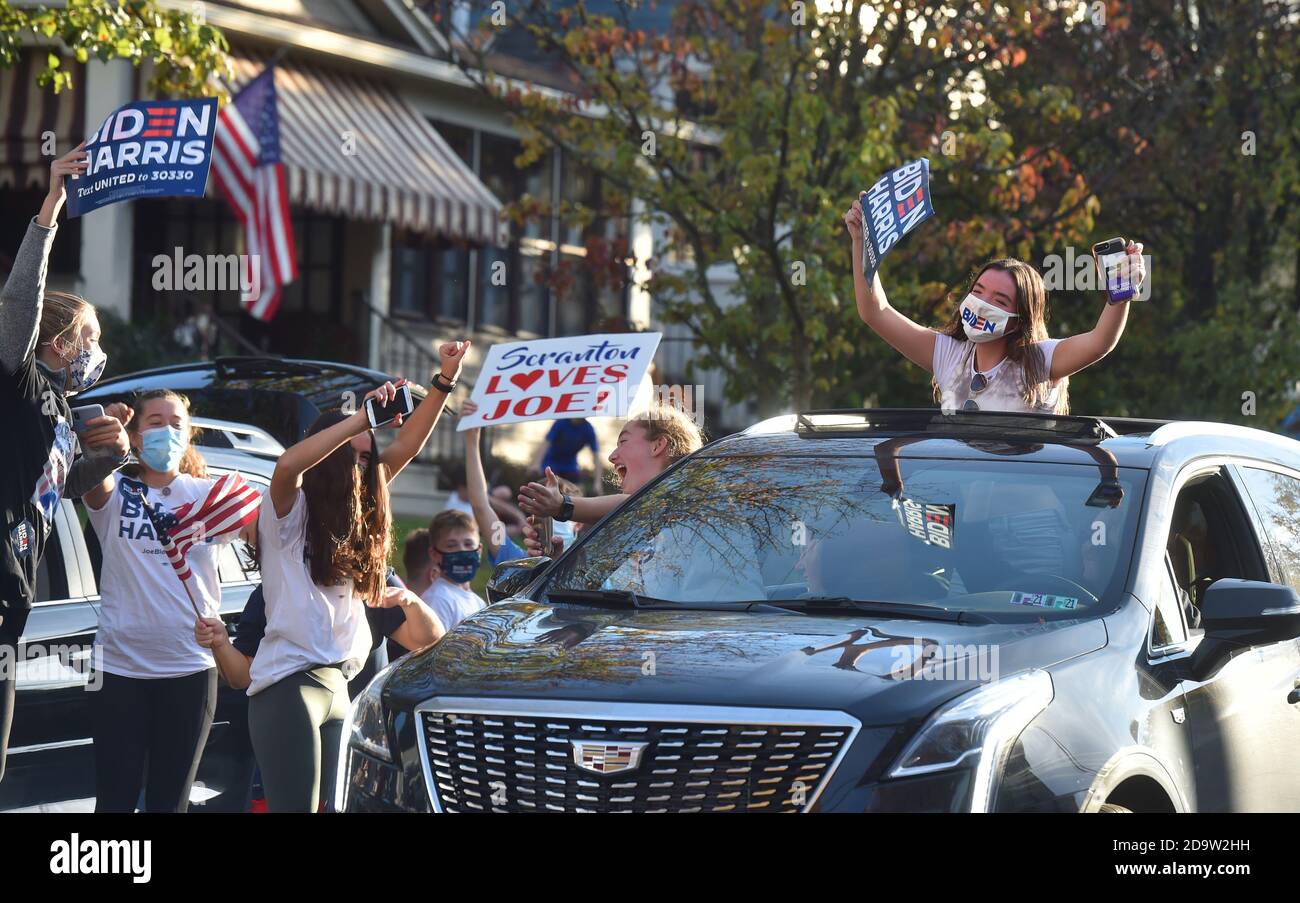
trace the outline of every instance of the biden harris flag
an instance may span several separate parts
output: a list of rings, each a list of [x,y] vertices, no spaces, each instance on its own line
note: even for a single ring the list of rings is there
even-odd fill
[[[901,238],[934,213],[930,196],[928,159],[922,158],[889,172],[876,182],[861,200],[864,217],[863,244],[863,273],[868,282],[872,280],[882,258]]]
[[[69,217],[78,217],[110,204],[142,197],[185,196],[201,197],[205,190],[217,117],[217,100],[210,98],[194,100],[140,101],[128,104],[113,112],[86,142],[88,168],[84,175],[73,180],[68,201]]]

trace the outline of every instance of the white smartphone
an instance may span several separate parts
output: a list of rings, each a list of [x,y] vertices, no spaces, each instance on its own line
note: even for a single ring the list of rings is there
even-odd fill
[[[411,414],[414,406],[409,386],[405,384],[398,387],[393,400],[383,405],[377,404],[376,398],[371,397],[366,400],[365,405],[369,422],[371,428],[380,428],[392,422],[400,414],[405,418]]]

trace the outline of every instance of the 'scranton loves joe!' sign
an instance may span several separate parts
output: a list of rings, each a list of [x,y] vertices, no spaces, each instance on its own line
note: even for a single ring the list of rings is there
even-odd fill
[[[630,333],[581,336],[492,345],[471,394],[479,409],[473,416],[462,417],[458,429],[504,423],[598,416],[625,416],[661,339],[660,333]]]

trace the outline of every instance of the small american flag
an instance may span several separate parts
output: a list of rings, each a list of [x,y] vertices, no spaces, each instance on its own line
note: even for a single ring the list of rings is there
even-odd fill
[[[282,288],[297,277],[296,251],[289,211],[285,169],[281,159],[274,68],[270,66],[244,87],[220,113],[212,153],[212,168],[217,186],[245,228],[248,272],[244,281],[251,289],[241,294],[241,307],[259,320],[270,321],[278,308]]]
[[[133,489],[139,496],[144,512],[151,523],[169,561],[182,580],[188,579],[192,573],[185,557],[196,542],[215,540],[236,532],[257,518],[260,510],[261,494],[237,473],[222,475],[214,483],[205,499],[197,505],[188,503],[169,513],[159,514],[144,498],[137,488]]]

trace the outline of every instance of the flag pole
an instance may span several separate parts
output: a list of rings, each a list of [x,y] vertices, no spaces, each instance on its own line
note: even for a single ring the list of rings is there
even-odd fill
[[[172,572],[178,580],[185,591],[186,598],[190,599],[190,608],[194,609],[194,616],[203,621],[203,612],[199,612],[199,604],[194,601],[194,590],[190,590],[190,581],[184,578],[173,567]],[[221,660],[216,650],[212,650],[212,664],[216,665],[218,676],[230,687],[230,678],[226,676],[226,672],[221,666]],[[153,506],[144,500],[144,493],[140,492],[140,504],[144,505],[144,513],[157,530],[157,516],[153,510]],[[170,542],[175,542],[173,538],[168,537]],[[225,624],[222,624],[221,629],[225,631]]]
[[[175,546],[175,541],[161,523],[153,507],[144,496],[144,489],[134,489],[135,498],[139,499],[146,516],[153,526],[159,542],[165,549],[169,542],[180,556],[181,552]],[[190,582],[181,576],[181,572],[172,568],[173,572],[185,591],[186,598],[190,601],[190,608],[194,609],[194,615],[199,621],[203,620],[203,612],[199,611],[199,603],[194,600],[194,592],[190,588]],[[227,686],[231,686],[230,678],[226,676],[225,669],[221,667],[221,660],[214,649],[212,655],[212,660],[222,681],[225,681]],[[220,621],[220,611],[218,611],[216,620]],[[221,629],[225,631],[225,622],[222,622]],[[168,565],[173,563],[169,560],[172,556],[168,555]],[[124,485],[123,490],[128,489]]]
[[[159,522],[155,511],[141,493],[139,499],[150,522],[154,525],[156,530],[160,531]],[[196,602],[188,583],[173,569],[185,590],[186,594],[197,617],[202,619],[203,615]],[[171,538],[165,534],[157,538],[163,541]]]

